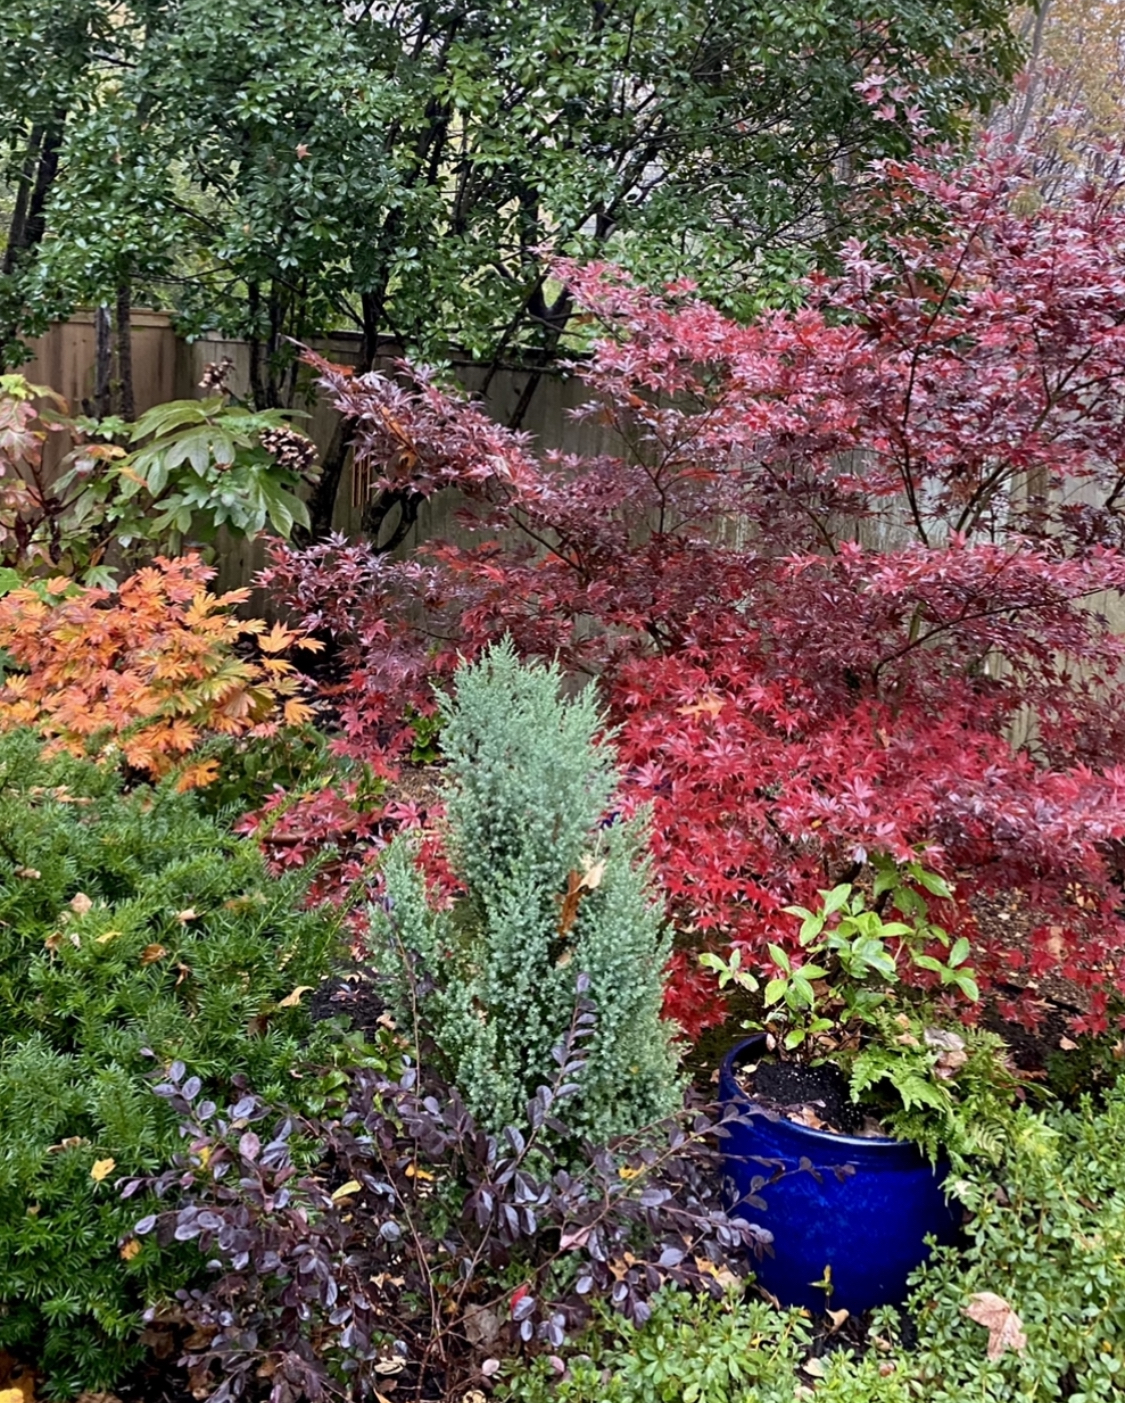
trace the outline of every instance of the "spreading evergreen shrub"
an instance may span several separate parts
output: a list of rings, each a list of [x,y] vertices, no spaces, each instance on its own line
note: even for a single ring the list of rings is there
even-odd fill
[[[499,1392],[502,1399],[517,1403],[773,1403],[800,1398],[821,1403],[1093,1403],[1125,1395],[1125,1082],[1109,1088],[1101,1105],[1086,1097],[1077,1107],[1013,1110],[1003,1162],[970,1164],[952,1187],[970,1211],[963,1245],[939,1249],[917,1273],[907,1311],[883,1310],[835,1335],[814,1332],[803,1312],[781,1310],[733,1292],[722,1302],[701,1301],[680,1290],[664,1290],[643,1327],[604,1317],[563,1361],[565,1374],[548,1358],[510,1372]]]
[[[997,1168],[984,1167],[956,1181],[955,1191],[972,1214],[965,1251],[942,1249],[919,1277],[912,1304],[922,1345],[916,1371],[928,1401],[955,1403],[969,1397],[995,1403],[1091,1402],[1125,1396],[1125,1083],[1119,1080],[1100,1103],[1086,1096],[1071,1108],[1052,1107],[1038,1115],[1026,1106],[1015,1116],[1006,1156]],[[971,1297],[979,1293],[998,1294],[1018,1319],[1008,1324],[1006,1345],[988,1358],[989,1333],[964,1315]],[[1000,1312],[994,1326],[1001,1331],[1007,1318]]]
[[[435,901],[418,862],[418,849],[406,835],[391,844],[385,862],[386,902],[373,912],[373,934],[380,941],[400,1016],[409,1017],[416,996],[426,998],[426,1019],[453,1080],[478,1120],[492,1130],[519,1121],[574,1013],[576,976],[585,976],[598,1021],[581,1079],[579,1129],[597,1142],[636,1129],[677,1109],[681,1100],[669,1025],[661,1021],[662,974],[670,941],[647,854],[647,819],[611,817],[617,780],[612,744],[600,737],[603,721],[591,689],[566,700],[557,667],[521,665],[506,642],[457,672],[455,699],[446,705],[442,743],[449,771],[447,856],[461,891],[452,904]]]
[[[263,1093],[291,1103],[307,1083],[295,1079],[301,1063],[327,1059],[339,1030],[319,1025],[314,1033],[299,1000],[285,1002],[299,986],[316,986],[337,954],[336,918],[303,908],[303,879],[270,877],[257,848],[202,811],[198,796],[145,786],[125,794],[115,772],[71,757],[44,763],[36,736],[16,733],[0,736],[0,1272],[0,1346],[45,1370],[49,1394],[110,1386],[137,1351],[136,1328],[143,1303],[181,1285],[200,1260],[135,1238],[131,1229],[141,1211],[115,1188],[121,1177],[155,1170],[167,1162],[178,1142],[176,1118],[150,1088],[148,1076],[180,1059],[214,1099],[229,1100],[243,1076]]]

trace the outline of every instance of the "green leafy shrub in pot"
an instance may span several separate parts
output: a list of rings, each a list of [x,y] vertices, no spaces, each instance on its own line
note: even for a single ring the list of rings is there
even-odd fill
[[[607,821],[617,784],[612,745],[598,737],[603,721],[590,690],[566,700],[557,668],[520,664],[506,642],[456,673],[456,697],[444,708],[442,744],[450,778],[446,851],[460,891],[449,905],[434,902],[410,837],[396,839],[385,856],[386,901],[371,920],[401,1017],[410,1019],[418,964],[427,982],[427,1018],[451,1076],[472,1111],[487,1128],[497,1129],[518,1119],[571,1016],[575,974],[587,975],[598,1024],[582,1075],[578,1130],[599,1142],[657,1120],[679,1108],[682,1086],[677,1076],[670,1026],[661,1019],[662,973],[671,947],[648,857],[646,818]]]
[[[125,794],[113,770],[75,759],[42,762],[37,737],[17,732],[0,737],[0,799],[5,821],[0,840],[0,1346],[40,1365],[53,1393],[110,1386],[136,1350],[135,1329],[144,1298],[173,1289],[197,1263],[132,1238],[137,1204],[122,1203],[114,1186],[122,1175],[151,1170],[166,1161],[178,1140],[175,1117],[151,1091],[147,1076],[177,1059],[187,1061],[210,1095],[223,1096],[244,1076],[269,1094],[300,1100],[302,1065],[333,1061],[339,1028],[311,1027],[294,990],[317,985],[335,959],[339,947],[337,917],[303,909],[304,878],[271,878],[257,849],[202,812],[197,796],[146,786]]]
[[[846,883],[824,892],[821,909],[787,908],[801,922],[794,953],[772,943],[767,948],[774,972],[762,991],[758,978],[741,966],[737,947],[729,959],[706,953],[700,961],[718,973],[721,986],[732,983],[763,998],[763,1019],[745,1027],[765,1029],[767,1047],[776,1057],[811,1065],[830,1062],[847,1076],[852,1101],[896,1137],[915,1141],[933,1159],[981,1154],[998,1159],[1013,1106],[1027,1088],[1008,1064],[1003,1040],[987,1030],[962,1024],[956,1014],[980,998],[965,938],[950,943],[945,931],[930,921],[924,891],[948,901],[953,895],[943,879],[912,862],[902,867],[885,860],[878,863],[873,896]],[[943,997],[941,1005],[915,980],[929,978]]]

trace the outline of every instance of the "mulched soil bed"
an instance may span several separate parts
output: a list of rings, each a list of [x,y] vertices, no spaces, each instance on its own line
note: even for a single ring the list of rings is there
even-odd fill
[[[369,1040],[375,1039],[386,1017],[386,1004],[379,992],[374,972],[367,967],[357,965],[341,970],[339,975],[323,983],[312,995],[308,1008],[311,1019],[316,1022],[342,1017],[347,1018],[351,1030],[362,1034]]]

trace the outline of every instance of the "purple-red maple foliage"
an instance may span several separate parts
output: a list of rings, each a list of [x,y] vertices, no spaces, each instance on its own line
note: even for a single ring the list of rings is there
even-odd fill
[[[357,452],[396,493],[461,493],[464,543],[434,542],[402,561],[336,539],[302,552],[279,548],[264,580],[287,599],[302,627],[334,636],[343,660],[340,712],[349,748],[386,759],[401,743],[404,706],[432,705],[428,681],[505,631],[525,654],[558,655],[570,670],[599,677],[634,795],[654,806],[656,851],[673,914],[686,941],[763,951],[766,939],[793,940],[793,922],[781,908],[861,872],[873,852],[921,859],[950,878],[961,901],[942,917],[973,939],[982,971],[1031,985],[1050,970],[1091,988],[1086,1028],[1104,1027],[1108,997],[1125,987],[1125,933],[1111,852],[1125,834],[1125,710],[1118,685],[1124,645],[1105,615],[1125,585],[1125,212],[1117,189],[1085,190],[1064,208],[1038,208],[1016,157],[988,151],[956,170],[931,159],[880,166],[866,195],[882,213],[880,238],[844,248],[839,275],[810,280],[804,306],[738,326],[678,285],[650,295],[610,266],[559,269],[602,334],[580,372],[592,395],[581,415],[603,426],[607,451],[595,457],[542,452],[436,386],[426,372],[358,377],[319,361],[330,399],[358,425]],[[1020,948],[977,930],[970,896],[1019,888],[1037,928]],[[691,1028],[713,1015],[712,998],[688,955],[679,957],[668,1008]]]

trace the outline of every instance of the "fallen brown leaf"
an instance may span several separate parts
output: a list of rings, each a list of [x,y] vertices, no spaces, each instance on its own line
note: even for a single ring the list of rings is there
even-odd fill
[[[1003,1297],[991,1292],[976,1292],[970,1298],[970,1304],[964,1308],[964,1314],[970,1319],[986,1328],[989,1333],[987,1359],[994,1360],[1009,1349],[1019,1354],[1026,1346],[1027,1340],[1020,1317],[1013,1308]]]

